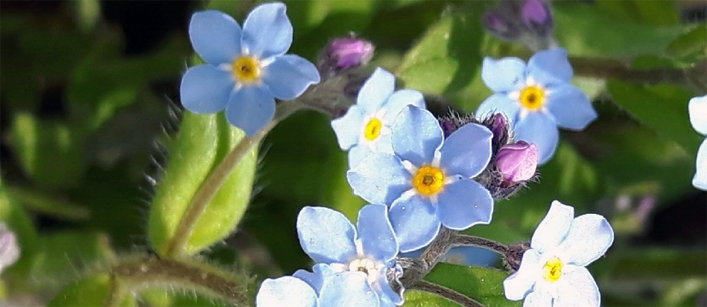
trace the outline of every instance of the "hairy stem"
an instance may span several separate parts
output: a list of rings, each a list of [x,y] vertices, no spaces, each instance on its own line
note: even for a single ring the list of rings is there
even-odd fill
[[[278,122],[303,107],[294,100],[280,103],[273,119],[251,137],[244,137],[224,158],[209,175],[199,188],[186,209],[171,241],[170,241],[166,251],[165,256],[170,257],[178,257],[183,253],[185,245],[195,225],[212,199],[233,170],[252,147],[257,145]]]
[[[407,288],[423,278],[441,259],[451,247],[450,241],[454,236],[456,232],[452,230],[442,227],[438,235],[430,244],[421,255],[418,261],[408,268],[401,279],[402,284]]]
[[[450,242],[452,247],[463,246],[469,246],[478,247],[490,250],[495,252],[501,255],[506,255],[508,252],[508,248],[507,246],[491,240],[485,238],[462,234],[457,233],[451,238]]]
[[[409,286],[409,290],[410,289],[421,291],[434,294],[465,307],[483,307],[483,305],[468,297],[462,294],[448,288],[432,283],[426,281],[420,280]]]

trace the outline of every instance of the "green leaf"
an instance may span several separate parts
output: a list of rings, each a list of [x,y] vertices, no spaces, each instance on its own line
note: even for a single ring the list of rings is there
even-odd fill
[[[456,291],[473,299],[485,306],[495,306],[502,307],[521,306],[521,302],[513,302],[506,299],[503,292],[503,280],[508,277],[508,274],[502,271],[494,269],[475,267],[468,267],[443,263],[439,263],[435,267],[425,278],[425,280],[438,284]],[[421,295],[412,291],[406,291],[406,303],[402,306],[411,307],[444,306],[458,306],[439,297],[430,295]]]
[[[222,114],[200,115],[184,112],[180,132],[170,147],[170,159],[163,175],[158,181],[156,192],[149,211],[148,232],[149,242],[158,254],[165,256],[170,243],[174,238],[175,232],[194,195],[212,170],[223,158],[244,136],[243,132],[229,125]],[[257,157],[257,149],[254,148],[244,156],[239,165],[234,169],[196,223],[186,242],[185,250],[179,252],[194,254],[222,239],[234,229],[242,217],[250,198]]]
[[[609,12],[614,14],[617,19],[629,19],[634,22],[651,24],[656,25],[667,25],[676,24],[680,22],[679,12],[676,1],[656,0],[624,0],[620,1],[610,0],[598,0],[594,5],[605,9]]]
[[[111,281],[111,276],[107,273],[102,273],[86,279],[70,284],[60,291],[48,305],[50,307],[54,307],[65,306],[69,307],[78,306],[85,306],[89,307],[98,306],[109,306],[130,307],[137,306],[134,298],[128,293],[122,294],[114,293],[116,285]],[[116,294],[116,298],[112,296]]]
[[[85,220],[89,218],[90,212],[86,209],[75,204],[60,200],[58,200],[54,197],[37,190],[15,186],[13,187],[7,187],[13,198],[14,198],[21,202],[25,207],[31,210],[56,217],[61,219],[74,220]]]
[[[23,168],[36,184],[50,188],[60,188],[73,186],[78,183],[85,171],[83,144],[83,138],[63,123],[55,121],[41,121],[27,113],[17,113],[12,123],[10,140]]]
[[[668,85],[639,85],[618,81],[609,81],[607,86],[609,93],[617,105],[629,113],[640,122],[653,130],[659,135],[666,139],[676,141],[689,152],[696,152],[702,139],[692,128],[689,122],[687,108],[688,101],[693,95],[689,92],[679,87]]]
[[[703,60],[707,57],[707,23],[702,23],[676,39],[669,44],[666,49],[667,53],[676,58],[693,63]]]

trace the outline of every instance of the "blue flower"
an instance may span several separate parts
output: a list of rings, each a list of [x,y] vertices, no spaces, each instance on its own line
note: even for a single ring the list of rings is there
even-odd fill
[[[402,297],[391,288],[386,275],[389,270],[401,270],[395,263],[395,258],[398,253],[398,243],[388,220],[386,207],[382,205],[367,205],[360,209],[357,224],[358,232],[343,214],[328,208],[320,207],[305,207],[300,211],[297,221],[297,227],[300,244],[305,252],[317,263],[327,264],[335,272],[363,272],[368,285],[374,290],[382,306],[402,305]],[[318,272],[315,265],[315,276],[298,271],[297,276],[309,281],[314,287],[327,282],[320,279],[316,274],[327,276],[326,271]]]
[[[275,110],[275,99],[290,100],[300,96],[308,86],[319,82],[320,77],[316,68],[313,64],[296,55],[284,55],[292,43],[293,29],[285,13],[285,5],[281,3],[269,3],[255,7],[245,21],[242,29],[232,17],[218,11],[206,11],[194,13],[189,24],[189,37],[195,50],[207,64],[192,67],[187,70],[181,81],[180,94],[183,106],[189,111],[200,114],[214,113],[225,109],[226,117],[231,124],[243,130],[250,137],[273,117]]]
[[[390,126],[398,113],[407,105],[413,105],[421,108],[425,107],[423,95],[417,91],[404,89],[394,92],[395,78],[392,74],[378,67],[371,76],[364,84],[358,95],[356,104],[350,107],[343,117],[333,120],[331,124],[336,134],[340,147],[345,150],[349,150],[349,166],[354,168],[364,157],[372,152],[383,152],[392,153]]]
[[[454,230],[462,230],[477,224],[490,222],[493,209],[493,200],[488,190],[471,179],[481,173],[487,166],[491,157],[491,143],[492,133],[485,127],[475,124],[464,125],[444,140],[442,129],[433,115],[427,111],[413,106],[408,106],[400,112],[392,127],[392,145],[394,154],[380,153],[373,153],[347,173],[347,179],[355,194],[372,203],[382,203],[390,205],[389,212],[390,220],[400,245],[400,250],[406,252],[426,246],[436,237],[441,225]]]
[[[290,276],[286,276],[275,279],[266,279],[262,284],[256,296],[255,307],[339,307],[343,306],[360,307],[379,307],[379,298],[374,293],[366,281],[366,275],[360,272],[335,272],[324,264],[319,264],[314,267],[315,273],[302,274],[299,270],[298,272],[307,278],[305,279]]]
[[[600,294],[597,286],[589,271],[584,267],[603,255],[613,242],[614,234],[610,225],[604,217],[594,214],[587,214],[574,218],[574,209],[554,200],[546,216],[538,226],[531,240],[531,248],[524,252],[519,270],[503,281],[505,297],[513,301],[525,299],[523,307],[580,306],[600,306]]]
[[[707,95],[703,96],[690,99],[688,107],[690,119],[692,125],[695,130],[703,135],[707,136]],[[703,190],[707,190],[707,139],[705,139],[698,150],[696,161],[696,172],[692,181],[692,185]]]
[[[569,83],[573,72],[564,49],[559,48],[539,52],[530,58],[528,64],[517,58],[505,58],[498,60],[485,58],[483,63],[482,78],[486,85],[495,92],[480,105],[476,112],[477,118],[483,118],[495,112],[503,113],[510,120],[514,130],[516,140],[523,140],[536,145],[539,152],[539,163],[543,164],[554,154],[558,141],[558,127],[574,130],[583,130],[597,115],[588,99],[579,89]]]

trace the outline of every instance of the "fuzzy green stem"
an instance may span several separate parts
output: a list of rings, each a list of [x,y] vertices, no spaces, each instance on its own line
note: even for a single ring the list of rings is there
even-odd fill
[[[465,307],[483,307],[485,306],[468,297],[462,294],[448,288],[426,281],[420,280],[411,285],[408,289],[411,290],[416,290],[420,291],[434,294]]]
[[[290,115],[303,107],[299,103],[293,100],[280,103],[273,119],[251,137],[244,137],[224,158],[209,175],[199,188],[189,204],[182,217],[171,241],[170,241],[164,256],[174,258],[181,256],[184,250],[187,241],[194,227],[206,208],[233,170],[252,147],[257,145],[278,122]]]

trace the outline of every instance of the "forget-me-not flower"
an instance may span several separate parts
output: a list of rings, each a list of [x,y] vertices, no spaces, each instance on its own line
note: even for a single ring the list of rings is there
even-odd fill
[[[321,207],[305,207],[300,211],[297,221],[297,228],[300,244],[305,252],[317,263],[328,264],[330,268],[336,272],[361,272],[365,273],[367,283],[376,293],[380,301],[381,306],[401,305],[403,300],[401,296],[392,289],[388,281],[386,274],[389,269],[400,270],[394,260],[399,251],[398,243],[388,219],[386,205],[366,205],[359,212],[356,229],[344,215],[332,209]],[[311,280],[303,273],[298,271],[298,277],[307,280]]]
[[[379,299],[374,293],[366,281],[366,274],[359,272],[335,272],[324,264],[317,264],[314,268],[314,273],[309,273],[306,279],[290,276],[286,276],[275,279],[266,279],[262,284],[256,296],[255,307],[379,307]]]
[[[465,124],[445,139],[437,120],[429,111],[408,105],[398,116],[392,126],[392,145],[394,154],[380,153],[373,153],[347,173],[347,179],[355,194],[370,202],[390,205],[389,212],[391,223],[400,244],[400,250],[406,252],[426,246],[435,238],[441,226],[456,230],[466,229],[476,224],[490,222],[493,209],[493,200],[488,190],[471,179],[481,173],[487,166],[491,157],[491,144],[492,132],[487,128],[477,124]]]
[[[530,248],[523,255],[519,270],[504,281],[505,297],[514,301],[525,299],[523,307],[559,306],[600,306],[600,294],[595,281],[585,266],[602,256],[612,244],[614,237],[612,228],[604,217],[594,214],[587,214],[574,218],[574,208],[554,200],[545,218],[544,217],[532,237]]]
[[[690,99],[688,107],[690,119],[692,125],[695,130],[703,135],[707,136],[707,95],[703,96]],[[703,190],[707,190],[707,139],[702,142],[702,143],[698,150],[696,161],[696,172],[692,182],[693,186]]]
[[[569,83],[573,72],[564,49],[558,48],[538,52],[530,58],[527,64],[518,58],[503,58],[499,60],[484,58],[481,76],[484,82],[495,94],[487,98],[478,108],[476,112],[477,118],[483,118],[495,112],[503,113],[510,121],[514,130],[516,140],[522,140],[536,145],[539,153],[539,163],[543,164],[552,156],[557,146],[559,136],[557,126],[573,130],[582,130],[598,116],[585,94]]]
[[[296,55],[285,54],[292,42],[293,28],[285,12],[285,5],[281,3],[267,3],[254,8],[245,20],[242,29],[232,17],[218,11],[206,11],[194,13],[189,24],[189,35],[192,45],[197,53],[207,64],[192,67],[187,70],[181,81],[180,94],[183,106],[189,111],[200,114],[213,113],[223,110],[229,123],[243,130],[250,137],[273,117],[275,110],[275,98],[283,100],[291,100],[302,94],[307,87],[320,81],[319,73],[313,64]]]
[[[395,77],[390,73],[378,67],[364,84],[358,94],[356,104],[350,107],[343,117],[333,120],[331,124],[336,134],[340,147],[345,150],[349,150],[349,167],[353,167],[371,152],[383,152],[392,153],[390,130],[390,126],[397,115],[406,105],[412,105],[422,108],[426,107],[423,96],[419,91],[406,89],[394,91]]]

